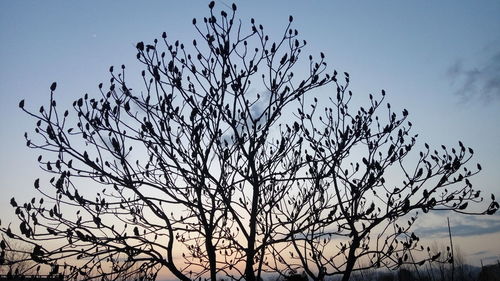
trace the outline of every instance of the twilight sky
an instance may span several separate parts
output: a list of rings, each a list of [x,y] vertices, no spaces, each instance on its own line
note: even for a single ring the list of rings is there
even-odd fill
[[[308,43],[307,52],[316,55],[321,51],[325,53],[330,68],[349,72],[356,101],[366,102],[369,93],[378,93],[384,88],[394,109],[408,109],[420,147],[426,141],[432,146],[456,146],[459,139],[475,150],[475,161],[482,164],[483,170],[472,182],[482,189],[486,198],[493,192],[500,198],[500,19],[500,1],[486,1],[271,1],[237,1],[239,17],[247,24],[252,16],[264,26],[270,36],[280,37],[290,15],[294,16],[294,26]],[[0,1],[0,152],[0,218],[4,224],[11,221],[13,211],[8,202],[13,195],[22,202],[35,195],[32,183],[35,178],[43,176],[36,163],[38,152],[25,148],[23,133],[33,131],[34,121],[20,111],[17,105],[21,99],[26,99],[26,107],[34,109],[48,102],[50,83],[58,81],[57,100],[65,106],[87,92],[91,96],[97,94],[97,84],[109,80],[107,69],[112,65],[127,64],[128,76],[139,75],[140,66],[135,59],[135,44],[139,41],[151,42],[165,30],[170,38],[189,43],[196,36],[190,20],[194,17],[201,18],[208,13],[207,1]],[[489,217],[467,217],[451,215],[452,231],[470,263],[479,264],[480,259],[490,262],[500,258],[500,214]],[[421,233],[438,240],[446,236],[446,214],[436,213],[420,223]],[[231,5],[231,1],[217,1],[217,9]]]

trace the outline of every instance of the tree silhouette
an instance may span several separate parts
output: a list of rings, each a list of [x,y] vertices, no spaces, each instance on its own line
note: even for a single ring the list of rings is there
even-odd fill
[[[0,242],[0,246],[2,250],[2,256],[1,254],[2,263],[0,263],[0,275],[5,275],[18,276],[22,275],[35,274],[37,266],[30,258],[31,249],[20,244],[16,241],[2,236],[2,240]]]
[[[409,230],[416,218],[415,211],[450,210],[466,214],[467,204],[483,201],[468,179],[479,171],[463,168],[471,160],[472,150],[459,143],[459,148],[432,153],[427,145],[412,167],[404,161],[417,141],[409,135],[412,123],[406,122],[408,111],[398,115],[388,106],[387,117],[377,115],[385,98],[385,91],[378,99],[370,95],[369,106],[354,111],[350,107],[349,74],[328,73],[324,53],[299,65],[306,41],[299,41],[297,31],[291,27],[292,17],[278,41],[272,41],[252,18],[249,31],[235,16],[236,7],[216,15],[212,1],[209,15],[200,24],[193,18],[193,24],[199,36],[189,47],[169,39],[165,33],[151,44],[137,43],[137,58],[144,66],[142,73],[144,88],[138,91],[125,77],[125,65],[117,71],[110,67],[110,86],[99,85],[100,97],[83,96],[73,103],[72,113],[56,109],[56,82],[50,86],[50,104],[37,112],[26,109],[24,100],[18,105],[36,120],[36,140],[26,135],[27,146],[44,152],[38,159],[42,169],[54,176],[47,185],[36,179],[34,186],[43,196],[19,206],[13,197],[11,202],[20,221],[20,236],[8,226],[1,228],[5,235],[33,244],[32,260],[50,266],[52,274],[63,272],[69,278],[93,278],[114,279],[122,272],[129,276],[138,272],[152,280],[163,267],[181,280],[222,276],[237,280],[260,280],[265,272],[294,272],[301,268],[310,279],[321,280],[330,275],[342,275],[346,281],[353,271],[380,266],[392,267],[438,259],[434,256],[413,258],[411,251],[419,250],[418,237]],[[318,99],[310,96],[316,88],[330,89],[334,95]],[[476,214],[493,214],[499,207],[494,199],[487,210]]]

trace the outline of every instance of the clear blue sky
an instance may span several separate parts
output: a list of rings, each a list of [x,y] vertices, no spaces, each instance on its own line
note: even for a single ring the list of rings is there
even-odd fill
[[[280,36],[289,16],[293,14],[295,26],[309,43],[308,52],[316,54],[323,50],[331,67],[351,74],[352,88],[358,100],[365,100],[368,94],[385,89],[394,108],[407,108],[421,144],[425,142],[435,146],[443,144],[450,146],[461,140],[476,151],[476,160],[483,165],[483,172],[472,181],[488,193],[495,193],[500,197],[500,13],[500,1],[324,1],[241,1],[238,5],[239,16],[247,23],[251,16],[264,25],[270,35]],[[7,203],[11,196],[31,198],[34,194],[32,185],[33,179],[42,175],[36,164],[36,151],[28,150],[24,145],[23,132],[33,132],[34,121],[20,111],[17,106],[20,99],[26,99],[27,108],[36,108],[47,102],[50,83],[58,81],[58,99],[67,104],[87,92],[91,95],[97,93],[97,83],[109,80],[107,70],[109,66],[125,64],[138,74],[140,69],[135,59],[135,44],[139,41],[151,41],[165,30],[170,37],[189,43],[195,37],[191,22],[192,17],[202,18],[206,13],[208,1],[62,1],[0,1],[0,8],[0,156],[0,215],[3,223],[8,222],[13,211]],[[471,262],[500,256],[500,248],[491,247],[491,239],[500,243],[500,220],[497,214],[492,218],[472,219],[453,217],[452,222]],[[437,237],[445,218],[435,216],[421,228]],[[230,5],[231,1],[218,1],[218,6]]]

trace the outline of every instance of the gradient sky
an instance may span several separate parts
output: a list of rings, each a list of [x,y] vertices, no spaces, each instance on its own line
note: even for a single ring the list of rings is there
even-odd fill
[[[270,36],[280,37],[290,15],[294,16],[294,26],[308,42],[307,53],[317,54],[321,51],[325,52],[330,68],[350,72],[352,89],[358,101],[366,101],[369,93],[377,93],[384,88],[394,109],[408,108],[421,147],[425,141],[437,148],[441,144],[454,147],[461,140],[476,151],[475,161],[482,163],[483,170],[472,182],[484,191],[487,199],[492,192],[500,197],[500,18],[500,1],[259,1],[238,2],[238,16],[247,24],[252,16],[264,26]],[[192,17],[201,18],[207,14],[208,1],[0,1],[0,154],[0,218],[3,224],[11,221],[13,210],[8,203],[11,197],[28,200],[35,195],[32,183],[34,179],[43,175],[35,163],[38,152],[25,148],[23,132],[33,132],[34,122],[18,109],[19,99],[26,99],[26,107],[34,109],[48,102],[50,83],[58,81],[57,97],[59,104],[67,105],[85,93],[97,94],[97,85],[108,80],[108,66],[126,64],[129,70],[128,75],[139,75],[140,66],[135,60],[135,44],[139,41],[151,42],[165,30],[170,38],[190,43],[195,36],[191,21]],[[492,261],[500,258],[500,214],[489,217],[451,217],[452,231],[470,263],[479,264],[479,260]],[[443,228],[447,215],[437,213],[419,224],[422,232],[434,239],[442,239],[448,232]],[[217,7],[230,6],[231,1],[218,1]]]

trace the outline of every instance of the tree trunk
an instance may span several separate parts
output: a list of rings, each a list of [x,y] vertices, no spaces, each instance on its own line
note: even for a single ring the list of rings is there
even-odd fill
[[[212,243],[211,239],[211,237],[209,241],[207,238],[206,248],[209,260],[210,272],[210,280],[216,281],[216,251]]]
[[[247,251],[247,258],[245,270],[245,280],[248,281],[256,281],[253,268],[254,258],[255,254],[253,250],[253,249]]]
[[[259,199],[260,195],[258,175],[255,165],[254,153],[252,152],[249,156],[249,166],[252,171],[252,176],[253,180],[252,185],[253,192],[249,226],[249,234],[247,247],[246,252],[247,256],[245,270],[245,277],[246,281],[255,281],[254,267],[254,260],[256,252],[255,247],[257,232],[257,226],[258,204]]]
[[[344,274],[342,278],[342,281],[348,281],[352,273],[356,260],[355,252],[356,250],[359,246],[359,241],[356,239],[354,239],[349,250],[348,258],[345,271],[344,270]]]

